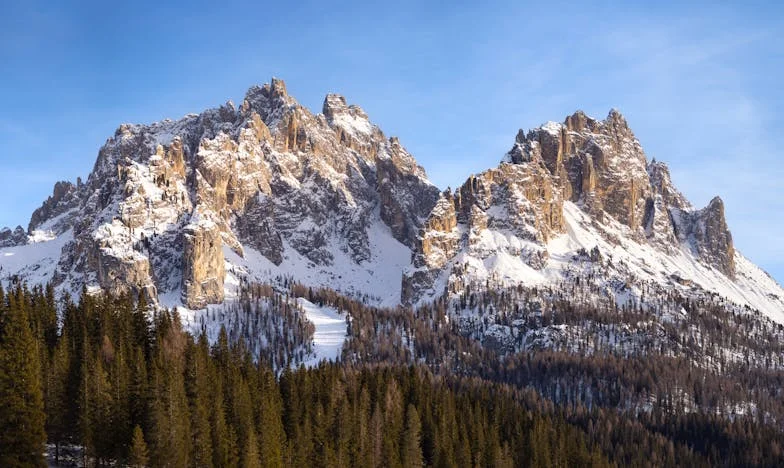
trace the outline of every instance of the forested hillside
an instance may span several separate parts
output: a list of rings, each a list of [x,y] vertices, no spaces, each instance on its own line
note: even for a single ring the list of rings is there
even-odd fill
[[[591,404],[575,395],[590,382],[603,381],[620,395],[644,392],[644,387],[633,389],[664,364],[653,362],[645,366],[608,356],[578,359],[555,351],[521,354],[504,360],[442,323],[413,318],[404,310],[371,309],[327,290],[313,291],[294,284],[288,294],[338,306],[353,317],[342,362],[309,369],[281,367],[280,363],[297,361],[252,347],[241,332],[231,338],[224,328],[211,346],[204,332],[195,337],[184,329],[176,312],[151,310],[142,298],[82,295],[75,303],[67,300],[59,327],[53,289],[16,286],[0,295],[0,455],[0,466],[43,466],[45,441],[51,463],[103,466],[450,466],[763,465],[774,466],[782,464],[782,436],[776,419],[741,414],[719,415],[700,410],[672,411],[673,401],[651,401],[649,409],[625,408],[615,400],[598,398]],[[258,314],[296,314],[277,300]],[[416,339],[404,349],[394,343],[399,329]],[[664,372],[652,380],[668,382],[671,378]]]

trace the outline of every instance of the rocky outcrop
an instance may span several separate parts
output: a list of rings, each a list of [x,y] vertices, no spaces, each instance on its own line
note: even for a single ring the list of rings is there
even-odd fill
[[[246,204],[244,213],[237,218],[236,225],[237,232],[242,242],[254,248],[276,265],[280,265],[283,260],[283,247],[281,235],[275,224],[274,217],[274,201],[260,194],[254,197]]]
[[[69,219],[65,219],[57,220],[56,218],[77,207],[79,202],[77,186],[67,181],[60,181],[55,184],[52,195],[37,209],[33,213],[28,228],[29,233],[36,230],[46,221],[50,220],[54,221],[53,225],[48,228],[59,234],[70,228]]]
[[[224,297],[225,265],[220,231],[218,225],[199,212],[193,219],[191,224],[187,225],[183,234],[184,239],[182,281],[182,300],[187,307],[197,309],[204,308],[208,304],[215,304],[223,302]]]
[[[380,217],[390,228],[396,239],[409,247],[413,247],[417,237],[419,229],[438,199],[439,191],[435,186],[427,182],[424,170],[402,146],[397,138],[391,138],[379,152],[379,156],[375,159],[377,186],[380,199]]]
[[[538,154],[527,161],[515,164],[503,163],[498,167],[469,178],[454,195],[448,192],[442,194],[424,225],[414,256],[413,267],[404,276],[402,292],[404,304],[416,302],[422,295],[433,291],[444,274],[454,273],[445,286],[449,292],[457,292],[464,281],[463,275],[471,276],[471,270],[452,265],[457,254],[463,252],[481,263],[500,254],[517,258],[532,268],[542,268],[547,255],[543,247],[551,239],[564,231],[562,188],[553,182],[553,177]]]
[[[673,207],[681,209],[690,209],[691,205],[688,201],[673,184],[670,174],[669,169],[666,164],[653,160],[647,167],[650,182],[653,192],[661,196],[664,204],[669,207]]]
[[[677,238],[691,249],[693,254],[707,265],[715,267],[730,278],[735,278],[735,251],[731,234],[726,223],[723,201],[719,197],[715,197],[709,202],[708,206],[700,210],[688,211],[673,208]]]
[[[135,255],[128,257],[119,257],[111,254],[109,250],[97,246],[94,250],[90,251],[90,263],[96,275],[98,283],[101,288],[113,295],[130,294],[135,296],[142,292],[150,300],[157,300],[157,290],[151,276],[151,271],[149,259],[140,255]]]
[[[427,267],[433,269],[441,268],[454,256],[457,251],[460,234],[457,228],[457,217],[454,199],[450,191],[445,191],[437,202],[423,228],[424,235],[419,239],[418,252],[414,260],[415,267]]]
[[[518,135],[515,145],[504,160],[516,164],[541,161],[553,177],[553,183],[561,188],[563,197],[572,201],[585,203],[588,210],[595,212],[605,212],[633,230],[640,228],[644,218],[647,200],[651,191],[645,156],[638,141],[630,129],[624,117],[617,110],[611,110],[606,120],[596,120],[579,111],[566,118],[563,124],[549,123],[526,134],[521,131]]]
[[[498,167],[470,177],[453,196],[443,195],[425,224],[414,253],[414,263],[403,279],[403,302],[414,303],[424,297],[461,291],[465,284],[478,281],[506,282],[529,281],[537,274],[521,271],[528,267],[538,271],[549,265],[549,242],[565,232],[564,201],[574,203],[603,234],[610,246],[618,245],[623,238],[652,246],[666,255],[677,255],[684,249],[707,266],[714,267],[732,279],[735,275],[734,252],[731,235],[727,229],[721,201],[715,198],[706,209],[695,211],[673,184],[667,166],[655,161],[648,163],[642,149],[623,116],[613,109],[604,120],[596,120],[579,111],[559,123],[551,122],[528,132],[518,132],[515,142]]]
[[[27,241],[27,233],[21,226],[17,226],[14,230],[7,228],[0,229],[0,248],[12,247],[25,244]]]
[[[258,266],[266,271],[269,265],[284,269],[274,277],[286,276],[287,261],[320,270],[321,278],[341,279],[347,270],[362,270],[370,278],[369,266],[383,254],[375,245],[398,250],[397,243],[412,249],[420,228],[438,197],[438,190],[428,182],[424,171],[396,138],[387,138],[359,107],[347,103],[344,97],[330,93],[324,100],[323,114],[313,114],[290,96],[283,81],[273,78],[268,85],[250,87],[238,109],[230,102],[197,115],[145,125],[122,124],[101,149],[91,174],[85,185],[57,184],[53,195],[32,218],[31,227],[49,226],[70,210],[58,235],[73,226],[73,240],[64,248],[54,276],[59,283],[98,285],[117,292],[146,290],[154,301],[157,293],[179,293],[184,303],[194,308],[223,300],[224,272],[223,245],[242,258],[249,249]],[[192,219],[209,219],[209,229]],[[255,252],[268,260],[268,264],[258,259]]]

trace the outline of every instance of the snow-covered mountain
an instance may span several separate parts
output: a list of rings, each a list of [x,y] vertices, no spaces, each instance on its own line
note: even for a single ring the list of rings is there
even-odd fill
[[[641,284],[656,284],[659,291],[676,290],[689,297],[719,294],[739,308],[755,309],[784,324],[784,289],[735,250],[719,197],[702,209],[695,209],[672,184],[666,164],[648,160],[622,115],[613,109],[604,121],[579,113],[519,135],[499,166],[469,178],[455,193],[441,193],[396,138],[387,138],[359,107],[347,104],[342,96],[327,94],[321,114],[314,114],[296,102],[281,80],[250,88],[238,109],[230,102],[214,110],[148,125],[121,125],[99,152],[94,169],[85,182],[56,184],[52,196],[33,214],[28,229],[0,230],[0,279],[17,277],[32,283],[52,282],[63,292],[102,288],[115,293],[141,291],[161,305],[198,309],[230,299],[242,282],[277,282],[293,279],[310,286],[325,286],[373,305],[416,304],[463,294],[468,287],[490,289],[500,286],[557,284],[575,276],[590,277],[600,296],[621,303],[645,304]]]
[[[722,200],[716,196],[704,209],[695,209],[673,185],[666,164],[648,160],[622,114],[613,109],[605,120],[595,120],[578,111],[561,123],[550,122],[526,133],[520,131],[513,146],[498,167],[469,178],[455,193],[443,192],[426,223],[415,251],[414,261],[404,280],[404,302],[415,304],[448,294],[454,298],[470,288],[490,289],[519,284],[530,285],[555,284],[578,275],[599,282],[602,295],[612,295],[617,305],[644,303],[642,283],[660,284],[662,291],[675,290],[689,297],[717,293],[736,305],[759,310],[777,322],[784,323],[784,290],[767,274],[736,251],[725,220]]]
[[[401,272],[408,265],[417,234],[439,193],[396,138],[386,138],[359,107],[347,104],[343,96],[327,95],[321,114],[315,115],[291,98],[283,82],[274,78],[269,85],[251,87],[238,110],[232,103],[194,115],[147,125],[122,125],[100,150],[93,170],[86,182],[56,184],[53,195],[33,214],[26,237],[18,231],[1,233],[0,277],[16,276],[34,283],[53,281],[61,290],[76,292],[82,287],[105,289],[115,293],[144,291],[148,297],[168,306],[183,304],[193,309],[220,302],[235,292],[240,280],[265,282],[288,277],[314,286],[325,285],[371,303],[393,305],[399,301]]]

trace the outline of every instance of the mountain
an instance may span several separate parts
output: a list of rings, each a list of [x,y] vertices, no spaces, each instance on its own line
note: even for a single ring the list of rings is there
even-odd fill
[[[432,300],[446,293],[454,297],[469,290],[501,288],[512,285],[553,285],[575,276],[589,277],[596,282],[598,296],[610,296],[617,305],[645,305],[643,285],[656,285],[661,296],[675,290],[691,297],[706,297],[716,292],[738,306],[760,310],[776,321],[784,323],[784,290],[768,275],[735,250],[725,217],[723,201],[716,196],[705,208],[695,209],[672,183],[667,165],[649,160],[621,113],[613,109],[604,120],[593,119],[578,111],[560,123],[551,122],[528,132],[519,131],[513,146],[498,167],[470,177],[458,190],[443,192],[430,215],[416,246],[413,264],[405,273],[403,302],[415,304]]]
[[[355,441],[343,416],[358,407],[357,434],[372,436],[360,451],[378,462],[401,452],[384,434],[396,433],[427,455],[429,465],[502,464],[548,464],[548,458],[531,461],[531,447],[550,447],[542,454],[569,454],[569,448],[589,447],[617,465],[781,465],[784,365],[784,289],[735,249],[720,197],[695,208],[673,184],[666,164],[649,160],[624,117],[614,109],[603,121],[578,113],[518,135],[498,166],[470,177],[456,191],[437,189],[397,138],[385,136],[361,109],[337,94],[327,94],[320,114],[311,113],[288,94],[284,82],[275,80],[249,89],[238,108],[231,103],[183,118],[144,125],[122,124],[102,147],[88,179],[56,183],[50,196],[32,215],[28,228],[0,229],[0,315],[29,320],[39,353],[12,353],[13,361],[40,360],[48,442],[62,445],[75,462],[93,457],[122,461],[132,433],[141,447],[147,440],[158,465],[171,462],[171,427],[177,428],[180,461],[233,451],[253,465],[260,451],[282,444],[277,457],[305,456],[301,464],[345,465],[336,454]],[[555,428],[573,427],[586,439],[562,436],[557,449],[543,441],[551,417]],[[499,410],[493,419],[471,417],[471,408],[485,409],[489,400]],[[444,404],[422,403],[425,387],[444,398]],[[313,419],[302,415],[302,402],[318,402]],[[267,430],[272,419],[285,422],[278,437]],[[571,454],[561,464],[585,465]],[[372,464],[367,456],[353,465]],[[57,459],[61,447],[48,447]]]
[[[93,170],[85,182],[57,182],[52,194],[32,216],[27,230],[0,231],[0,278],[18,277],[33,283],[52,281],[60,291],[75,294],[81,289],[139,293],[162,305],[199,309],[236,298],[242,284],[295,281],[311,287],[325,286],[370,305],[418,305],[475,291],[522,285],[555,287],[573,277],[591,278],[596,301],[610,300],[614,305],[647,307],[674,291],[689,298],[724,297],[728,309],[757,310],[784,324],[784,291],[773,279],[735,250],[720,198],[696,210],[674,186],[665,163],[649,161],[622,114],[613,109],[603,121],[578,113],[518,135],[498,167],[470,177],[457,191],[440,192],[396,138],[387,138],[362,110],[335,93],[326,96],[321,114],[313,114],[289,95],[282,80],[272,79],[270,84],[250,88],[238,109],[231,103],[197,114],[146,125],[122,124],[100,150]]]
[[[182,304],[195,309],[222,302],[236,292],[240,279],[263,282],[285,277],[315,285],[326,285],[369,302],[392,305],[399,301],[401,276],[420,228],[440,193],[396,138],[386,138],[359,107],[347,104],[342,96],[331,94],[325,98],[322,113],[314,115],[289,95],[282,80],[273,79],[270,84],[250,88],[238,109],[231,102],[197,115],[146,125],[122,124],[100,150],[93,170],[85,183],[58,182],[51,197],[33,214],[28,230],[31,242],[25,246],[19,231],[2,234],[5,249],[0,266],[2,276],[17,275],[32,282],[52,281],[62,290],[77,293],[82,286],[117,293],[143,291],[149,299],[170,306]]]

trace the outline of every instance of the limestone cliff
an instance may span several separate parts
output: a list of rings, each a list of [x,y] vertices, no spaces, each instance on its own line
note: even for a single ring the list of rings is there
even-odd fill
[[[636,245],[659,252],[662,257],[687,255],[701,264],[701,268],[715,268],[731,280],[735,275],[735,253],[720,198],[714,199],[704,210],[695,210],[673,184],[667,166],[660,162],[648,162],[640,144],[619,112],[612,109],[605,120],[596,120],[579,111],[567,117],[563,123],[549,123],[527,132],[519,131],[512,148],[498,167],[470,177],[454,195],[444,193],[426,221],[414,254],[414,261],[403,280],[403,302],[414,303],[424,298],[459,292],[468,283],[479,281],[490,283],[535,283],[570,274],[562,256],[564,245],[581,245],[584,250],[595,249],[600,242],[589,245],[576,232],[587,227],[611,247],[631,252]],[[582,221],[578,225],[572,209],[565,211],[565,203],[578,208]],[[642,265],[642,272],[653,272],[650,266]],[[661,271],[672,269],[666,263]]]
[[[326,96],[322,114],[313,114],[290,96],[283,81],[273,78],[269,84],[251,87],[238,108],[231,102],[204,112],[148,125],[122,124],[100,150],[93,170],[85,184],[57,183],[52,196],[32,216],[30,230],[43,226],[57,235],[73,237],[63,249],[53,275],[58,283],[76,291],[81,285],[98,286],[114,292],[145,292],[154,301],[165,295],[170,306],[175,297],[191,308],[224,301],[227,275],[249,275],[268,280],[308,271],[301,279],[315,285],[330,285],[350,294],[372,294],[391,281],[374,271],[377,266],[397,264],[407,259],[420,228],[438,196],[438,191],[427,179],[425,173],[396,138],[387,138],[359,107],[332,93]],[[399,298],[399,269],[393,284],[389,297]],[[364,286],[353,281],[354,274],[367,276]]]

